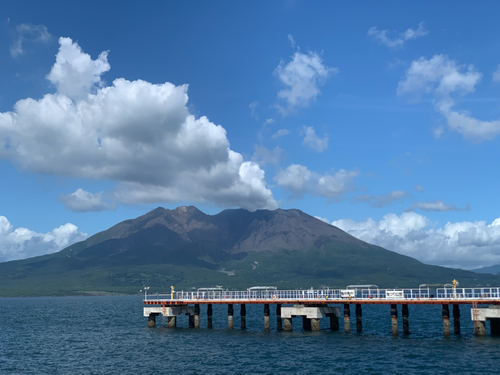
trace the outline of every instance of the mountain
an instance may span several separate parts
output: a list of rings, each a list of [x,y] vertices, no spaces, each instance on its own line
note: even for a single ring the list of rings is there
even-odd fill
[[[161,207],[135,219],[122,222],[81,242],[72,245],[57,253],[23,260],[0,263],[0,296],[29,295],[52,295],[114,293],[136,293],[144,286],[150,286],[152,292],[165,292],[172,284],[178,289],[219,285],[231,288],[247,288],[254,285],[275,285],[281,288],[341,287],[351,284],[376,284],[380,287],[417,287],[422,283],[446,283],[458,278],[461,286],[500,285],[500,277],[456,269],[426,265],[416,260],[362,241],[333,226],[295,209],[270,211],[262,210],[251,212],[241,209],[225,210],[216,215],[206,215],[194,206],[168,210]]]
[[[492,265],[494,266],[489,266],[471,270],[472,271],[478,273],[485,273],[497,275],[500,275],[500,265]]]

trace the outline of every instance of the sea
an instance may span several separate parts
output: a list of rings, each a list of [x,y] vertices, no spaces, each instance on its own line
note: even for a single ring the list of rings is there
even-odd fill
[[[234,330],[227,330],[227,305],[214,305],[213,329],[206,329],[206,307],[201,306],[200,329],[188,329],[188,316],[178,316],[177,329],[162,328],[162,317],[157,317],[157,328],[147,328],[147,318],[143,316],[143,296],[128,296],[51,297],[29,298],[0,298],[0,374],[338,374],[496,374],[500,372],[500,337],[491,337],[487,324],[487,337],[474,337],[469,305],[461,306],[461,335],[443,336],[441,306],[409,306],[410,335],[403,335],[401,325],[399,337],[392,337],[391,329],[390,306],[363,305],[363,332],[356,333],[354,312],[351,318],[353,324],[351,333],[344,333],[342,317],[339,332],[328,331],[329,320],[325,319],[319,332],[303,331],[301,318],[294,318],[294,332],[277,331],[275,310],[271,305],[271,332],[263,331],[263,305],[247,305],[247,330],[239,329],[239,305],[234,308]],[[400,324],[402,310],[398,310]]]

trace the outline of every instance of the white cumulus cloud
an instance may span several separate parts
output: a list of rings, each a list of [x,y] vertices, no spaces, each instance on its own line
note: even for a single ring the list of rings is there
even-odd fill
[[[56,252],[76,242],[87,239],[87,234],[80,232],[76,226],[70,223],[65,224],[47,233],[38,233],[25,228],[18,228],[14,229],[12,225],[5,216],[0,216],[0,262],[27,258]]]
[[[465,138],[473,142],[480,142],[493,139],[500,134],[500,120],[486,121],[474,118],[469,112],[452,109],[456,104],[451,95],[456,94],[465,94],[474,92],[476,87],[483,75],[472,65],[461,65],[443,55],[435,55],[430,59],[420,58],[412,62],[404,79],[400,81],[397,89],[398,95],[411,92],[433,94],[436,98],[436,109],[445,117],[449,129],[460,133]],[[436,138],[440,137],[444,129],[439,127],[433,131]]]
[[[111,210],[115,208],[112,204],[109,204],[103,201],[103,191],[95,194],[90,193],[80,188],[74,192],[70,194],[66,195],[61,195],[58,197],[58,201],[64,204],[66,208],[74,212],[87,212],[91,211],[98,212],[105,210]]]
[[[387,214],[381,220],[377,221],[370,218],[365,221],[357,222],[349,219],[335,220],[332,224],[360,239],[396,252],[413,257],[425,263],[444,266],[470,269],[500,263],[500,217],[489,224],[483,221],[448,223],[443,227],[438,228],[427,218],[414,212],[405,212],[399,216],[395,214]]]
[[[66,96],[72,99],[79,99],[84,98],[90,94],[93,89],[102,85],[101,75],[111,69],[107,59],[108,52],[102,52],[96,60],[92,60],[91,56],[83,52],[79,45],[75,43],[69,38],[59,38],[60,48],[56,57],[56,61],[47,77],[57,88],[58,93]]]
[[[356,189],[354,178],[360,174],[356,171],[349,171],[342,169],[334,173],[326,173],[323,175],[310,171],[307,167],[297,164],[292,164],[285,169],[280,171],[274,178],[275,182],[281,187],[291,192],[294,197],[300,197],[307,193],[311,195],[327,198],[332,198],[337,199],[343,195]]]
[[[418,38],[426,35],[430,32],[424,28],[424,22],[420,22],[416,30],[409,28],[404,32],[399,34],[399,37],[391,39],[387,35],[389,30],[379,30],[375,26],[369,29],[368,35],[373,37],[378,40],[383,44],[390,47],[395,47],[402,46],[406,41]]]
[[[176,86],[170,83],[155,84],[140,80],[130,81],[120,77],[109,86],[103,86],[100,76],[109,69],[105,52],[94,61],[68,38],[60,38],[61,46],[49,77],[58,89],[57,94],[47,94],[39,100],[28,98],[17,101],[12,112],[0,113],[0,158],[11,160],[25,170],[37,173],[95,179],[104,179],[118,182],[110,196],[124,203],[147,203],[183,200],[210,201],[222,206],[238,206],[249,209],[278,207],[270,191],[266,186],[264,173],[256,163],[243,160],[242,155],[231,150],[225,128],[212,123],[204,116],[197,118],[189,113],[188,106],[187,85]]]
[[[308,107],[311,101],[315,100],[320,91],[319,86],[323,84],[330,75],[338,72],[338,68],[334,68],[324,65],[320,56],[313,52],[305,54],[298,51],[292,56],[292,60],[286,64],[282,60],[276,69],[275,72],[279,79],[286,87],[278,92],[278,97],[286,102],[286,107],[280,105],[277,107],[284,116],[298,108],[303,107]]]
[[[312,127],[304,127],[302,133],[304,137],[302,144],[308,146],[319,153],[320,153],[327,149],[329,140],[327,134],[322,138],[316,135],[315,129]]]

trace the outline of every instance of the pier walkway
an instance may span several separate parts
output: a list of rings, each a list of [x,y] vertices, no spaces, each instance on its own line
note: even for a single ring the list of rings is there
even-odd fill
[[[485,321],[491,321],[491,335],[500,335],[500,287],[472,288],[457,288],[450,286],[441,288],[421,287],[417,289],[380,289],[375,286],[357,286],[337,289],[278,290],[273,287],[254,287],[244,291],[231,291],[218,288],[203,288],[196,291],[179,291],[168,294],[145,295],[144,304],[144,316],[149,317],[148,326],[156,326],[155,318],[160,315],[168,319],[168,327],[176,327],[176,316],[183,314],[189,315],[189,327],[199,328],[200,305],[207,305],[208,328],[212,328],[212,304],[228,304],[228,328],[233,329],[234,305],[240,305],[241,327],[246,329],[246,304],[264,304],[264,329],[269,330],[270,305],[276,305],[277,329],[288,331],[292,331],[292,317],[303,317],[303,329],[319,330],[321,317],[329,317],[331,330],[339,330],[340,306],[330,305],[343,305],[344,329],[347,333],[351,330],[350,325],[351,305],[354,305],[356,317],[356,330],[362,332],[362,305],[382,304],[391,306],[392,333],[398,335],[398,305],[401,305],[404,334],[409,333],[409,312],[408,305],[442,305],[443,331],[446,336],[450,334],[450,316],[449,305],[452,305],[454,333],[460,333],[460,305],[471,305],[471,317],[476,335],[486,335]],[[478,305],[490,305],[485,308]]]

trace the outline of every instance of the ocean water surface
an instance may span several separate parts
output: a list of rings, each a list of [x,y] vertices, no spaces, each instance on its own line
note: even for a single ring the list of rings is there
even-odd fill
[[[401,310],[399,306],[400,334],[397,338],[391,335],[390,306],[363,306],[363,333],[355,333],[355,316],[351,310],[352,331],[348,334],[343,332],[343,322],[340,318],[341,332],[332,332],[327,329],[329,321],[324,318],[324,330],[317,332],[303,331],[301,318],[294,319],[294,332],[277,332],[275,309],[271,305],[271,332],[263,332],[263,305],[247,305],[247,330],[239,330],[239,305],[234,307],[234,330],[227,330],[227,305],[214,305],[213,329],[206,329],[206,306],[201,306],[200,329],[188,329],[188,316],[179,316],[176,329],[163,328],[161,316],[157,318],[157,328],[147,328],[147,320],[142,313],[142,296],[108,296],[94,297],[0,298],[0,374],[69,374],[158,374],[162,373],[203,374],[245,374],[392,373],[475,374],[498,373],[500,364],[500,337],[490,337],[487,323],[487,337],[474,337],[469,305],[461,306],[462,334],[443,338],[440,306],[409,306],[411,335],[403,336],[401,324]]]

